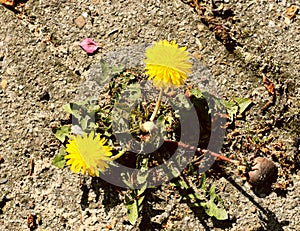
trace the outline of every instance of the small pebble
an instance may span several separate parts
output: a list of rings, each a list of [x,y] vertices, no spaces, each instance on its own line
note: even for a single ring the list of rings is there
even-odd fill
[[[86,18],[88,17],[88,13],[87,12],[83,12],[82,15],[85,19]]]
[[[80,15],[82,16],[79,16],[79,17],[75,19],[75,23],[80,29],[83,28],[86,23],[86,21],[84,17],[85,16]]]
[[[8,182],[8,179],[6,178],[2,179],[0,179],[0,184],[4,184]]]

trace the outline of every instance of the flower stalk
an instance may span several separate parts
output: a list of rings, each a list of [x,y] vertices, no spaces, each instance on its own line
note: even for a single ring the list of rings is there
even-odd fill
[[[163,93],[163,89],[161,87],[159,94],[157,102],[154,110],[150,118],[150,121],[153,122],[158,112],[161,102]]]

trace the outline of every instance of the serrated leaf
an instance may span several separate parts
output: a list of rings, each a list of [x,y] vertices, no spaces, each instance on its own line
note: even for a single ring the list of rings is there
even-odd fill
[[[80,106],[86,106],[89,102],[90,99],[85,99],[87,100],[81,100],[77,101],[71,105]]]
[[[204,173],[201,178],[200,182],[200,186],[203,191],[206,192],[206,174]]]
[[[205,210],[206,214],[212,217],[213,215],[216,219],[220,220],[224,220],[228,219],[228,214],[224,207],[222,199],[217,194],[215,190],[215,185],[212,185],[209,191],[209,201],[199,203],[201,204],[201,205]],[[217,204],[214,202],[217,201]]]
[[[53,161],[52,159],[52,164],[57,167],[62,169],[63,167],[64,169],[65,161],[64,156],[66,155],[65,150],[64,148],[61,148],[58,154],[54,156]]]
[[[236,102],[228,101],[223,101],[223,104],[226,108],[228,114],[231,121],[233,121],[234,117],[235,117],[239,110],[239,108]]]
[[[72,114],[73,111],[71,107],[71,104],[70,103],[68,104],[63,105],[63,109],[68,113]]]
[[[125,196],[125,204],[126,206],[132,204],[133,202],[133,201],[126,193]]]
[[[109,68],[107,64],[102,60],[101,59],[100,63],[102,71],[102,77],[105,81],[108,77],[109,73]]]
[[[86,115],[85,117],[80,120],[80,123],[82,130],[86,130],[88,126],[88,121],[90,120],[90,116]]]
[[[160,115],[157,119],[157,121],[161,123],[162,124],[166,123],[165,122],[165,116],[164,115]]]
[[[188,110],[190,109],[192,105],[190,103],[187,99],[185,95],[178,95],[176,99],[174,101],[172,100],[169,101],[176,107],[180,107],[184,108]]]
[[[242,98],[234,97],[233,99],[237,104],[239,108],[239,114],[243,114],[246,110],[252,103],[252,100],[248,98]]]
[[[111,68],[111,72],[114,74],[119,74],[120,73],[124,70],[124,66],[123,65],[120,65],[116,66],[112,66]]]
[[[131,182],[129,181],[130,177],[128,173],[121,173],[122,180],[129,188],[133,188],[133,186]],[[126,195],[125,198],[126,200]]]
[[[216,197],[215,186],[216,185],[212,185],[209,192],[210,198],[210,200],[214,201]]]
[[[203,99],[204,97],[203,92],[199,89],[192,88],[191,90],[190,88],[190,93],[194,95],[196,98],[201,99],[199,98]]]
[[[142,203],[144,199],[145,196],[140,196],[140,197],[137,201],[139,207],[139,211],[141,211]]]
[[[191,200],[201,200],[205,199],[196,193],[191,193],[185,196]]]
[[[172,124],[174,120],[174,118],[170,116],[168,116],[166,120],[169,124]]]
[[[202,203],[196,202],[191,205],[193,207],[202,207],[201,204]]]
[[[169,185],[173,187],[179,186],[179,184],[178,183],[170,182],[169,181]]]
[[[74,104],[75,105],[80,105],[77,103],[75,104],[71,103],[70,103],[65,105],[64,104],[63,108],[66,112],[72,115],[76,118],[78,119],[80,118],[80,114],[78,110],[72,108]]]
[[[129,203],[125,204],[125,205],[127,209],[127,214],[129,222],[133,225],[135,224],[138,218],[138,216],[139,214],[137,201],[133,201],[133,203]]]
[[[94,122],[90,122],[89,127],[93,129],[94,130],[98,128],[98,125]]]
[[[206,214],[212,217],[213,215],[216,219],[220,220],[224,220],[228,219],[228,214],[226,210],[222,207],[223,208],[219,208],[214,202],[215,201],[210,200],[207,202],[202,202],[201,204],[205,210]]]
[[[145,191],[147,188],[147,183],[145,183],[141,188],[137,190],[137,196],[141,196]]]
[[[188,189],[189,187],[185,181],[181,179],[177,179],[179,180],[177,181],[181,188],[184,189]]]
[[[54,131],[54,136],[63,143],[64,142],[66,137],[68,136],[70,131],[71,131],[71,129],[69,125],[66,125],[62,126],[58,128],[57,127]]]

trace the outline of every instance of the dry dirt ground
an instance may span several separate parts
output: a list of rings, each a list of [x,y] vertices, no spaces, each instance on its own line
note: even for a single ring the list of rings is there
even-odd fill
[[[239,0],[215,1],[216,6],[212,6],[211,1],[145,0],[77,0],[30,0],[20,2],[18,8],[21,13],[0,5],[0,102],[0,230],[29,230],[31,216],[36,222],[34,229],[40,230],[220,230],[300,230],[299,138],[300,88],[300,28],[299,1],[255,0]],[[102,181],[92,183],[90,178],[86,178],[87,186],[80,186],[81,176],[73,174],[67,169],[58,169],[51,164],[52,159],[59,149],[59,142],[53,137],[52,128],[61,124],[66,115],[61,107],[76,98],[77,90],[84,82],[88,72],[105,55],[128,46],[149,43],[162,39],[177,40],[180,46],[184,46],[209,69],[217,83],[218,94],[225,99],[244,97],[253,99],[253,105],[243,118],[237,120],[229,130],[222,151],[224,155],[251,160],[255,156],[271,157],[279,170],[278,186],[269,195],[257,196],[230,168],[225,175],[212,177],[229,213],[229,220],[220,222],[206,216],[200,211],[189,208],[186,203],[178,203],[180,195],[163,186],[152,193],[154,197],[149,199],[142,217],[133,228],[126,219],[126,209],[121,202],[121,197],[114,187]],[[89,57],[78,45],[87,36],[102,45],[99,53]],[[268,107],[267,102],[274,100],[264,86],[262,81],[263,75],[275,84],[276,99]],[[299,7],[294,13],[289,11],[292,5]],[[199,2],[198,7],[189,4]],[[215,8],[215,14],[211,14],[211,8]]]

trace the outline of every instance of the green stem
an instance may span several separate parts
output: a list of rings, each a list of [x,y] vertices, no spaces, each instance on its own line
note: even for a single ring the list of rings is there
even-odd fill
[[[155,108],[150,118],[151,123],[152,122],[156,116],[158,112],[162,98],[163,93],[163,89],[161,87],[159,94],[158,100],[156,104]]]
[[[117,159],[122,156],[122,155],[126,153],[127,150],[123,150],[121,151],[116,155],[112,157],[111,158],[112,162],[113,161]]]

